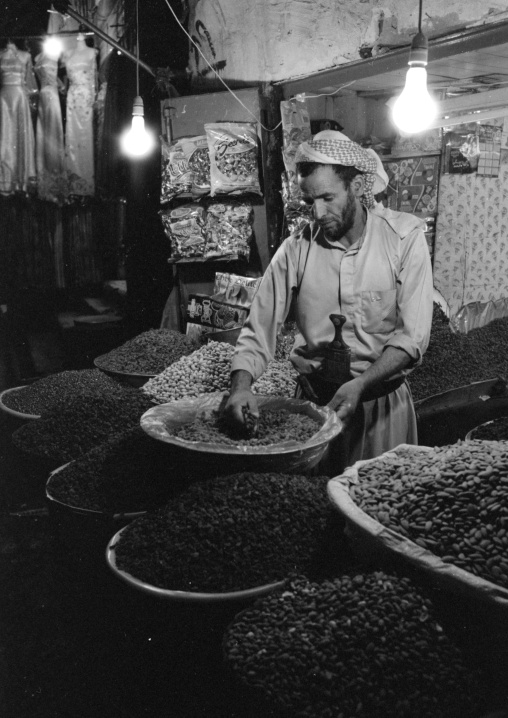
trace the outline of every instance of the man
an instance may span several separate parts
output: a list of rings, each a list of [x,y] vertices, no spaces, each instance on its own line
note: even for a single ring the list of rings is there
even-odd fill
[[[342,335],[351,352],[351,378],[339,387],[328,403],[345,425],[349,438],[347,464],[376,456],[401,443],[417,443],[416,419],[410,392],[405,377],[421,360],[429,341],[433,304],[433,287],[430,257],[424,234],[425,223],[412,215],[389,210],[375,202],[374,195],[386,187],[387,177],[375,152],[363,148],[338,131],[324,131],[299,146],[296,157],[298,181],[304,199],[312,208],[313,220],[308,227],[286,239],[276,253],[264,276],[250,310],[249,318],[240,335],[232,362],[231,390],[226,409],[232,419],[242,423],[242,406],[247,406],[255,416],[259,410],[250,386],[264,371],[275,350],[276,336],[290,309],[292,295],[296,296],[296,320],[299,331],[291,357],[307,388],[320,373],[324,349],[334,336],[334,327],[329,317],[333,313],[345,316]]]

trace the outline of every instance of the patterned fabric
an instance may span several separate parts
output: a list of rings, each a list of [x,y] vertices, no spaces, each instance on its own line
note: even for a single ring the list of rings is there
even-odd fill
[[[376,153],[372,150],[363,148],[339,132],[329,131],[324,131],[315,135],[313,139],[300,144],[296,152],[295,162],[315,162],[323,164],[337,164],[354,167],[364,174],[365,189],[361,200],[368,208],[376,205],[374,194],[381,191],[386,187],[388,179],[381,162]]]
[[[436,245],[434,263],[434,284],[448,302],[452,318],[464,307],[474,302],[486,303],[508,296],[508,255],[506,239],[508,235],[508,163],[500,166],[499,178],[483,177],[477,175],[445,174],[441,177],[438,201],[439,209],[436,228]]]

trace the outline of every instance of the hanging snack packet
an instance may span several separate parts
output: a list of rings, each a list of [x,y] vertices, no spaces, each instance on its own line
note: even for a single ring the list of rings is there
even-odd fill
[[[205,259],[220,257],[227,257],[233,259],[244,258],[248,260],[250,256],[250,242],[252,238],[253,208],[250,203],[230,200],[226,202],[213,202],[208,206],[206,220],[206,241],[204,253]]]
[[[258,138],[254,123],[224,122],[222,123],[208,123],[204,125],[210,154],[211,192],[212,197],[222,193],[227,194],[231,193],[238,194],[249,192],[261,195],[258,161]]]
[[[171,201],[174,197],[187,194],[190,196],[192,185],[192,176],[188,166],[187,160],[182,150],[181,140],[177,140],[169,143],[161,136],[161,204]]]
[[[300,201],[301,193],[297,183],[296,174],[295,157],[298,146],[312,136],[311,133],[310,118],[305,99],[301,100],[293,99],[286,101],[281,101],[280,105],[283,131],[283,148],[282,153],[288,181],[288,199]]]
[[[203,257],[205,242],[205,215],[204,208],[196,204],[190,204],[171,209],[164,209],[159,212],[166,235],[170,240],[173,258]]]
[[[211,188],[210,181],[210,158],[207,138],[205,134],[200,136],[183,138],[180,140],[182,149],[190,171],[192,176],[192,197],[199,197],[209,193]]]

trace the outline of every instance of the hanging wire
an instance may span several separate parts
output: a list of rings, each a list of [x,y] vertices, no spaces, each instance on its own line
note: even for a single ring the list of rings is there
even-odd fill
[[[139,0],[136,0],[136,96],[139,96]]]
[[[418,32],[421,33],[422,31],[422,16],[423,4],[423,0],[419,0],[419,11],[418,28]]]

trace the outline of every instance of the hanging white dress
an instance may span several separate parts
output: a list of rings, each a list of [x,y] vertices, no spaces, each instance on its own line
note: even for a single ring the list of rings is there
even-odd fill
[[[29,92],[37,89],[30,53],[18,49],[13,43],[8,43],[7,47],[0,52],[0,194],[7,195],[17,192],[27,192],[30,187],[34,188],[36,180],[35,155],[35,138],[28,96]]]
[[[37,186],[38,196],[43,200],[56,202],[62,205],[68,193],[65,160],[63,121],[59,93],[58,62],[42,53],[35,58],[34,69],[40,85],[36,131],[36,154]]]
[[[65,140],[66,154],[66,165],[70,195],[85,196],[92,196],[95,190],[94,169],[94,138],[93,121],[97,70],[96,51],[88,46],[78,37],[77,49],[63,57],[69,82],[67,95]]]

